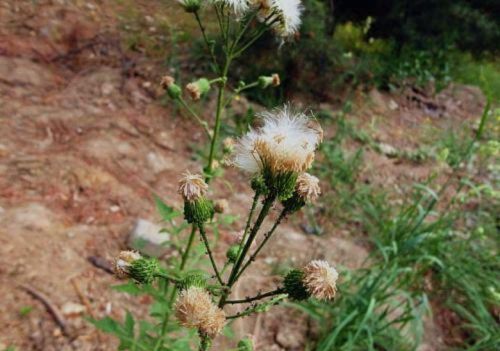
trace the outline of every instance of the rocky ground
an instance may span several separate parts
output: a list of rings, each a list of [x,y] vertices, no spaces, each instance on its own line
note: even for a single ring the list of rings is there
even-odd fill
[[[182,201],[176,194],[177,180],[184,169],[199,170],[200,166],[193,159],[193,148],[204,142],[202,131],[171,109],[160,104],[160,90],[156,85],[162,69],[158,62],[123,49],[117,13],[124,9],[100,2],[62,1],[0,1],[0,284],[3,297],[0,307],[0,351],[12,344],[19,350],[112,350],[116,348],[116,339],[98,332],[84,320],[85,316],[102,317],[106,315],[122,318],[126,309],[145,316],[149,300],[133,298],[109,288],[118,281],[95,262],[105,262],[127,245],[129,234],[139,218],[161,225],[151,196],[156,193],[173,206],[180,207]],[[373,123],[376,118],[376,140],[398,148],[413,148],[419,145],[419,132],[425,123],[438,128],[469,118],[478,118],[484,100],[479,92],[472,88],[453,87],[432,99],[414,91],[400,96],[390,96],[375,91],[359,98],[353,114],[364,123]],[[264,289],[274,281],[260,272],[270,272],[273,262],[285,260],[301,263],[312,257],[323,257],[350,267],[360,266],[368,251],[354,231],[332,227],[322,238],[301,232],[299,219],[286,224],[234,295],[245,296],[257,287]],[[238,335],[253,334],[259,341],[259,350],[303,350],[306,324],[298,322],[294,312],[279,310],[235,323]],[[412,181],[424,178],[430,171],[429,167],[396,162],[388,156],[373,152],[365,172],[373,183],[394,184],[403,180]],[[231,189],[221,180],[216,182],[213,192],[231,203],[230,214],[244,213],[251,197],[244,175],[229,169],[224,178],[235,184]],[[160,2],[139,2],[137,6],[145,15],[157,13]],[[221,248],[216,257],[223,259],[225,242],[229,242],[235,228],[224,228]],[[164,9],[165,16],[172,15],[169,9]]]

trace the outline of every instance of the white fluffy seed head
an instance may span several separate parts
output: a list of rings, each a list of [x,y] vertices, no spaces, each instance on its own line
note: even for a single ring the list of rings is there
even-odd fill
[[[126,250],[128,251],[121,251],[117,258],[115,259],[114,264],[114,270],[116,275],[120,278],[127,278],[129,275],[129,270],[133,262],[142,258],[142,257],[138,252],[134,251]]]
[[[248,0],[210,0],[215,4],[224,4],[229,7],[230,7],[233,12],[238,16],[239,16],[245,13],[248,9]]]
[[[316,177],[308,173],[303,173],[297,178],[296,187],[296,191],[299,196],[306,202],[314,202],[318,197],[321,193],[321,190],[319,186],[319,179]]]
[[[179,183],[178,193],[183,197],[185,201],[193,201],[197,200],[206,194],[208,187],[204,180],[202,176],[198,174],[192,174],[188,171],[186,171],[181,179]]]
[[[293,36],[299,29],[301,22],[301,17],[303,10],[301,0],[253,0],[252,4],[259,7],[258,19],[262,22],[269,23],[277,35],[284,38]]]
[[[285,172],[294,172],[301,173],[309,169],[314,159],[316,148],[320,142],[320,138],[316,130],[310,126],[312,120],[302,112],[294,112],[290,106],[286,105],[283,108],[261,114],[262,124],[260,128],[251,130],[238,141],[235,149],[234,164],[245,171],[252,173],[259,173],[267,166],[274,174]]]
[[[330,300],[336,295],[336,284],[338,277],[338,273],[334,267],[330,266],[328,262],[321,260],[313,260],[303,268],[304,275],[303,282],[310,294],[314,297],[321,300]]]
[[[181,325],[188,328],[196,328],[201,332],[211,338],[213,338],[222,331],[226,320],[224,312],[213,303],[208,292],[202,288],[194,286],[180,292],[174,307],[175,314]]]

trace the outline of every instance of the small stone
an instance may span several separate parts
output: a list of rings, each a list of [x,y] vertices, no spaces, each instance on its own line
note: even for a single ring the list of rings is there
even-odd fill
[[[149,152],[146,156],[148,165],[152,170],[154,174],[157,174],[166,170],[170,170],[173,166],[172,162],[170,162],[164,157],[160,154],[158,154],[153,152]]]
[[[163,244],[170,240],[170,235],[164,232],[160,232],[162,228],[156,224],[144,219],[138,219],[128,238],[128,246],[148,256],[159,257],[165,254],[169,249]]]
[[[397,149],[395,148],[391,145],[384,143],[380,143],[378,146],[380,152],[389,157],[396,157],[398,153]]]
[[[288,350],[295,350],[302,349],[304,345],[303,344],[304,340],[302,334],[295,330],[291,330],[291,328],[287,326],[282,326],[278,332],[276,336],[276,341],[283,347]]]
[[[68,317],[74,317],[82,314],[86,311],[86,307],[83,305],[77,303],[71,302],[67,302],[62,306],[61,310],[64,315]]]
[[[274,257],[269,256],[265,258],[264,261],[267,265],[269,265],[273,264],[276,260],[276,258]]]
[[[62,332],[60,328],[55,328],[53,331],[52,335],[54,336],[52,337],[58,338],[62,336]]]
[[[103,83],[101,87],[101,91],[102,95],[107,96],[111,94],[114,90],[114,86],[110,83]]]
[[[121,208],[119,207],[121,206],[115,205],[111,206],[110,206],[109,210],[111,211],[109,212],[115,213],[119,212]]]
[[[389,109],[392,110],[396,110],[400,107],[399,106],[395,101],[391,99],[388,104]]]

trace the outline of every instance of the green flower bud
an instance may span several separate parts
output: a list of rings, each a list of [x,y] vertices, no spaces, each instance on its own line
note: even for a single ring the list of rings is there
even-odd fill
[[[212,218],[214,214],[214,208],[212,202],[202,196],[197,199],[192,201],[184,201],[184,217],[188,223],[192,223],[201,224],[206,222]]]
[[[288,295],[291,299],[301,301],[299,300],[304,300],[310,297],[310,294],[307,289],[303,282],[304,274],[301,270],[294,269],[287,274],[284,279],[284,290]]]
[[[166,90],[170,98],[174,99],[174,100],[179,98],[180,97],[182,93],[182,89],[176,84],[175,85],[175,80],[173,77],[169,76],[164,76],[161,81],[160,85]]]
[[[198,100],[210,90],[210,82],[205,78],[201,78],[196,81],[191,83],[190,83],[186,86],[186,90],[190,96],[193,100]]]
[[[187,288],[194,287],[205,288],[207,284],[206,279],[204,275],[200,273],[192,272],[193,273],[188,273],[178,284],[179,289],[182,290],[189,289]]]
[[[175,100],[179,98],[180,97],[182,93],[182,88],[175,84],[171,84],[167,89],[167,94],[168,92],[169,97]]]
[[[237,345],[238,349],[238,351],[253,351],[254,349],[252,340],[249,338],[244,338],[239,341]]]
[[[240,245],[233,245],[227,250],[226,255],[227,258],[229,262],[234,263],[235,263],[238,257],[238,254],[240,249]]]
[[[139,283],[144,284],[150,284],[153,282],[155,275],[159,269],[159,265],[157,259],[151,259],[141,258],[136,260],[130,265],[129,270],[129,276],[134,280]]]
[[[280,78],[278,74],[273,74],[270,76],[260,76],[258,79],[259,87],[262,89],[264,89],[270,86],[276,87],[280,85]]]

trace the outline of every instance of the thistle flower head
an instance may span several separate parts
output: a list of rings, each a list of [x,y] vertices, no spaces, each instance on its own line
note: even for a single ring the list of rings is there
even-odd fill
[[[192,174],[187,170],[179,182],[178,193],[183,197],[185,201],[191,202],[199,199],[205,195],[208,189],[208,186],[201,175],[197,174]]]
[[[175,83],[175,78],[171,77],[173,76],[166,75],[164,76],[163,76],[160,82],[161,87],[165,89],[166,89],[170,86]]]
[[[177,0],[177,2],[181,4],[184,8],[186,12],[195,12],[199,10],[201,6],[201,0]]]
[[[248,0],[212,0],[213,3],[217,4],[223,4],[231,8],[236,15],[241,15],[248,10]]]
[[[180,97],[182,93],[182,91],[180,87],[176,84],[175,85],[175,80],[172,76],[167,75],[163,77],[162,78],[160,82],[161,87],[166,90],[168,94],[172,99],[176,99]]]
[[[134,251],[122,251],[115,260],[114,268],[116,275],[120,278],[131,278],[139,283],[148,284],[152,282],[159,268],[158,261],[155,259],[150,259],[144,258],[138,253]]]
[[[316,177],[308,173],[303,173],[298,176],[296,186],[296,193],[306,202],[314,202],[321,193],[319,185],[319,179]]]
[[[229,154],[233,152],[235,144],[235,140],[234,139],[230,137],[226,137],[223,141],[223,149],[224,153]]]
[[[314,159],[315,150],[320,141],[317,132],[309,126],[311,119],[303,113],[293,111],[288,104],[282,108],[260,114],[263,124],[261,128],[251,130],[239,140],[235,150],[235,164],[242,169],[251,173],[258,173],[268,166],[274,173],[285,172],[294,172],[301,173],[309,169]]]
[[[192,100],[196,100],[195,101],[200,99],[202,95],[207,94],[210,89],[210,82],[205,78],[201,78],[193,82],[186,85],[186,90]]]
[[[240,139],[235,150],[234,164],[242,169],[252,173],[260,173],[263,177],[266,185],[270,191],[274,191],[281,200],[285,200],[291,196],[294,190],[297,175],[309,169],[314,159],[316,148],[320,140],[316,131],[309,127],[311,119],[303,113],[292,112],[294,111],[286,104],[284,108],[261,114],[263,125],[258,129],[253,129]]]
[[[207,291],[199,287],[193,286],[181,291],[174,307],[176,316],[182,326],[189,328],[196,328],[202,333],[212,338],[216,336],[223,329],[225,322],[225,315],[223,311],[215,305],[213,303]]]
[[[259,13],[258,17],[260,21],[270,24],[275,33],[279,36],[285,38],[293,36],[299,29],[301,22],[301,16],[303,11],[303,7],[300,0],[253,0],[254,5],[259,6]]]
[[[270,76],[260,76],[258,79],[260,89],[264,89],[270,86],[276,87],[280,85],[281,81],[279,75],[275,73]]]
[[[303,279],[304,284],[311,295],[316,298],[322,300],[328,300],[333,298],[336,293],[336,284],[338,277],[338,273],[334,267],[330,266],[328,262],[321,260],[314,260],[305,266],[303,270],[304,274]]]
[[[214,209],[215,213],[217,213],[221,214],[226,212],[229,206],[229,204],[227,200],[225,199],[219,199],[214,202]]]
[[[125,278],[129,277],[130,268],[134,262],[143,258],[138,252],[129,250],[127,251],[121,251],[117,258],[115,259],[114,264],[114,270],[116,275],[120,278]]]

